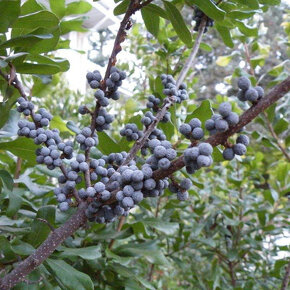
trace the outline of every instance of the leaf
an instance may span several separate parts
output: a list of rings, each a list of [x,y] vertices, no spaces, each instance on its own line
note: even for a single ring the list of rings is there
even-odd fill
[[[35,43],[40,41],[44,39],[52,39],[53,35],[52,34],[48,34],[40,35],[28,34],[30,35],[25,35],[12,38],[5,42],[0,45],[0,48],[16,47],[20,47],[25,48],[29,47]]]
[[[262,4],[275,5],[279,5],[281,2],[281,0],[260,0],[258,1]]]
[[[217,30],[222,38],[224,43],[229,47],[232,48],[234,47],[234,43],[233,43],[229,29],[216,23],[216,25],[215,25]]]
[[[3,33],[7,32],[8,29],[18,17],[20,13],[20,0],[4,0],[0,1],[0,20],[1,18],[0,25],[0,33]]]
[[[67,34],[68,33],[72,31],[84,32],[88,30],[81,25],[83,24],[83,20],[81,19],[76,19],[78,20],[74,20],[62,21],[60,24],[61,35]]]
[[[37,146],[36,146],[32,140],[27,138],[22,137],[10,142],[4,142],[0,143],[0,149],[9,151],[15,155],[29,161],[31,165],[32,164],[36,164],[35,159],[35,150],[39,147]]]
[[[187,123],[193,118],[199,118],[202,123],[204,123],[208,118],[209,120],[212,114],[212,110],[211,105],[209,100],[204,100],[198,108],[191,113],[192,114],[187,115],[185,122]],[[204,124],[203,125],[204,128]]]
[[[7,189],[11,191],[13,188],[14,183],[13,179],[9,173],[5,170],[0,170],[0,178],[2,182],[5,186]]]
[[[60,257],[66,258],[73,257],[80,257],[86,260],[94,260],[99,258],[103,255],[101,253],[101,249],[100,245],[96,246],[93,246],[81,248],[67,248],[62,246],[58,247],[58,251],[61,251]]]
[[[230,62],[232,58],[231,56],[219,56],[216,61],[216,64],[222,67],[226,67]]]
[[[93,6],[86,1],[75,1],[73,2],[68,4],[66,10],[65,9],[65,14],[66,16],[76,14],[84,14],[90,11],[92,7]]]
[[[170,222],[166,222],[162,220],[154,218],[146,218],[143,222],[144,224],[154,228],[163,233],[167,235],[172,235],[178,230],[179,226],[179,224],[178,223]]]
[[[210,0],[190,0],[187,2],[189,2],[197,6],[209,17],[217,21],[221,21],[223,20],[226,13],[225,12],[225,11],[216,6],[214,2]]]
[[[282,118],[275,124],[274,129],[274,130],[276,134],[280,134],[285,131],[289,128],[289,123],[286,119]]]
[[[9,217],[13,217],[18,211],[21,207],[22,203],[22,199],[19,195],[12,191],[10,191],[8,192],[9,198],[9,203],[8,207],[6,211],[6,215]]]
[[[50,223],[52,225],[54,225],[55,221],[55,207],[53,206],[42,206],[38,211],[36,217],[33,222],[31,226],[31,231],[25,240],[30,244],[35,247],[37,247],[46,239],[50,232],[51,231],[49,227],[43,222],[37,219],[39,218],[43,219]]]
[[[160,20],[158,15],[152,14],[152,13],[145,5],[145,7],[141,9],[142,18],[143,18],[145,25],[148,31],[157,38],[159,31],[159,24]]]
[[[13,251],[9,242],[6,237],[2,236],[0,236],[1,254],[0,258],[0,262],[6,262],[13,261],[15,259],[15,255]]]
[[[165,19],[168,19],[168,16],[165,10],[158,6],[154,4],[150,4],[146,6],[146,9],[152,13],[157,15]]]
[[[58,66],[49,64],[45,64],[27,63],[21,63],[23,64],[15,65],[15,66],[18,73],[27,74],[38,74],[49,75],[58,73],[60,70]]]
[[[183,42],[189,47],[192,45],[192,39],[191,34],[186,25],[182,16],[177,8],[171,3],[167,1],[163,1],[169,19],[172,24],[174,29],[181,40]]]
[[[52,119],[50,124],[51,128],[56,128],[60,130],[60,132],[67,132],[71,134],[72,136],[72,131],[67,127],[65,122],[64,122],[60,116],[54,116],[53,119]]]
[[[243,11],[236,10],[232,11],[231,10],[228,14],[227,12],[227,16],[230,18],[242,20],[245,19],[252,17],[255,13],[255,11]]]
[[[59,23],[59,21],[57,17],[52,12],[46,11],[36,11],[38,12],[31,13],[27,15],[21,16],[18,19],[13,25],[13,28],[28,29],[35,29],[40,27],[43,28],[51,28],[56,27]]]
[[[61,260],[49,259],[47,259],[46,262],[50,269],[58,279],[64,287],[65,289],[69,289],[76,290],[74,289],[83,290],[93,290],[94,286],[92,281],[88,275],[81,272],[77,270],[65,262]]]
[[[59,68],[59,71],[63,72],[67,71],[70,67],[70,66],[69,62],[65,59],[56,57],[54,58],[49,57],[41,55],[29,55],[26,59],[27,61],[36,62],[39,64],[44,64],[56,66]]]
[[[116,142],[116,141],[111,138],[107,133],[103,132],[98,132],[99,142],[99,143],[98,147],[101,152],[105,154],[109,154],[113,152],[115,153],[117,152],[121,152],[122,150],[122,149]]]
[[[258,28],[253,28],[248,26],[242,22],[237,20],[233,21],[237,26],[240,31],[240,32],[249,37],[258,37]]]
[[[56,0],[58,1],[53,0],[49,0],[50,7],[53,13],[60,18],[60,19],[64,17],[66,11],[65,4],[65,0]]]
[[[233,1],[238,3],[249,7],[253,9],[259,9],[259,4],[258,0],[233,0]]]
[[[33,168],[29,168],[25,170],[25,172],[14,182],[25,184],[27,188],[31,191],[31,193],[37,196],[42,196],[47,193],[53,189],[53,187],[45,185],[43,185],[33,182],[29,175],[33,172]]]
[[[115,16],[117,16],[125,13],[129,5],[130,1],[131,0],[125,0],[123,1],[115,7],[114,11],[113,12]]]
[[[2,136],[9,137],[13,136],[17,136],[18,126],[17,124],[20,117],[20,115],[17,111],[12,109],[12,110],[9,111],[9,115],[8,120],[6,123],[0,131],[0,137]]]

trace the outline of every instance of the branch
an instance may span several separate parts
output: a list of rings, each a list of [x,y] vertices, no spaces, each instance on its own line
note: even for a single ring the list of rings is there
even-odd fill
[[[71,216],[71,218],[67,221],[60,227],[54,230],[48,237],[40,247],[31,255],[22,262],[17,265],[15,269],[0,280],[0,289],[3,290],[9,289],[16,285],[19,282],[25,280],[25,276],[32,272],[36,268],[47,259],[62,242],[71,235],[86,222],[85,210],[87,206],[86,202],[82,202],[79,206],[77,212]]]
[[[273,127],[270,121],[266,112],[264,112],[264,114],[262,115],[264,115],[267,126],[272,136],[275,140],[280,150],[284,155],[288,161],[289,163],[290,161],[290,157],[286,150],[281,143],[279,139],[279,138],[275,132]]]
[[[290,262],[289,260],[288,266],[287,266],[285,274],[282,282],[281,289],[282,290],[286,290],[288,286],[290,278]]]
[[[152,132],[163,118],[165,114],[174,102],[173,98],[165,98],[165,102],[163,106],[156,115],[155,117],[156,117],[155,121],[153,122],[145,129],[143,137],[136,141],[136,142],[131,149],[127,157],[124,161],[122,165],[127,165],[130,161],[134,159],[139,150],[144,146],[148,138]],[[206,21],[204,18],[199,28],[198,35],[196,39],[190,55],[186,62],[186,63],[179,76],[177,82],[177,88],[183,82],[185,77],[193,62],[199,49],[203,34],[204,29],[205,27]]]
[[[120,232],[125,222],[126,217],[125,216],[121,216],[119,220],[118,226],[117,228],[117,232]],[[110,249],[112,249],[113,245],[114,245],[115,239],[111,239],[111,240],[108,247]]]
[[[262,99],[256,104],[251,107],[241,115],[239,123],[232,127],[228,131],[221,133],[219,133],[208,138],[208,139],[204,141],[210,143],[214,147],[218,146],[219,144],[223,144],[228,138],[241,130],[242,128],[248,124],[262,112],[264,111],[274,103],[284,96],[290,89],[290,76],[288,78],[276,86]],[[162,170],[160,169],[155,171],[153,176],[157,180],[162,179],[170,175],[179,170],[185,166],[183,159],[183,154],[179,158],[172,162],[170,167],[166,170]]]

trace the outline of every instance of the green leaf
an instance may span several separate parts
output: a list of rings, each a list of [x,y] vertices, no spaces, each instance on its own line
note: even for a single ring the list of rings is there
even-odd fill
[[[58,73],[60,70],[59,66],[49,64],[45,64],[27,63],[21,63],[23,64],[15,65],[17,73],[28,74],[38,74],[49,75]]]
[[[54,225],[55,221],[55,207],[53,206],[42,206],[38,211],[36,217],[33,222],[31,226],[31,231],[27,237],[26,240],[28,243],[35,247],[37,247],[46,239],[50,232],[51,231],[48,225],[41,221],[37,219],[39,218],[44,219],[52,225]]]
[[[57,17],[52,12],[46,11],[38,11],[27,15],[21,16],[18,19],[13,25],[13,28],[27,29],[46,28],[51,28],[56,27],[59,23],[59,21]]]
[[[0,170],[0,178],[2,182],[5,186],[7,189],[11,191],[13,188],[14,183],[13,179],[9,173],[5,170]]]
[[[109,154],[113,152],[121,152],[122,150],[122,149],[116,142],[116,141],[111,138],[107,133],[103,132],[98,132],[99,142],[99,143],[98,147],[101,152],[105,154]]]
[[[207,16],[217,21],[221,21],[223,20],[226,13],[225,11],[221,9],[217,6],[210,0],[190,0],[187,2],[190,2],[195,5],[199,7]]]
[[[67,15],[80,14],[84,14],[90,11],[92,7],[93,6],[86,1],[75,1],[73,2],[68,4],[66,9],[65,12],[66,17]]]
[[[276,134],[280,134],[285,131],[289,128],[289,123],[286,119],[282,118],[275,124],[274,129],[274,130]]]
[[[60,132],[70,132],[68,133],[72,134],[72,131],[67,127],[65,122],[64,122],[60,116],[54,116],[53,119],[52,119],[50,124],[51,128],[56,128],[60,130]]]
[[[146,27],[149,32],[157,38],[159,31],[159,24],[160,20],[158,15],[154,14],[145,6],[141,11],[142,17],[144,21]]]
[[[0,236],[1,254],[0,258],[0,262],[6,262],[13,261],[15,259],[15,255],[8,240],[4,236]]]
[[[146,218],[143,222],[144,224],[149,226],[167,235],[173,235],[178,229],[180,224],[172,222],[167,222],[159,219],[153,218]]]
[[[4,0],[0,1],[0,20],[1,18],[0,25],[0,33],[3,33],[7,32],[8,29],[18,17],[20,13],[20,0]]]
[[[258,0],[233,0],[235,2],[249,7],[253,9],[259,9],[259,4]]]
[[[244,11],[234,10],[236,11],[231,11],[226,15],[230,18],[242,20],[245,19],[252,17],[255,13],[255,11]]]
[[[204,100],[198,108],[191,113],[192,114],[187,115],[185,122],[187,123],[193,118],[199,118],[202,123],[204,128],[204,124],[207,119],[211,119],[210,118],[212,114],[212,110],[211,105],[209,100]]]
[[[45,263],[49,266],[50,269],[61,283],[62,286],[63,284],[64,289],[68,289],[75,290],[75,289],[82,290],[93,290],[94,286],[92,281],[88,275],[81,272],[77,270],[73,267],[66,263],[65,261],[52,259],[47,259]]]
[[[125,13],[129,5],[130,1],[131,0],[125,0],[123,1],[115,7],[114,11],[113,12],[115,16],[117,16]]]
[[[165,19],[168,19],[168,16],[165,10],[158,6],[154,4],[150,4],[146,6],[146,9],[152,13],[161,17]]]
[[[49,0],[50,6],[51,9],[54,14],[60,18],[60,19],[64,17],[66,11],[65,4],[65,0],[56,0],[58,1],[53,0]]]
[[[279,5],[281,2],[281,0],[259,0],[260,4],[275,5]]]
[[[22,203],[22,199],[19,195],[12,191],[10,191],[8,192],[9,198],[9,203],[8,207],[6,211],[6,215],[9,217],[13,217],[18,211],[21,207]]]
[[[29,48],[32,45],[44,39],[52,39],[54,35],[50,34],[39,35],[27,34],[29,35],[25,35],[17,37],[12,38],[5,42],[0,45],[0,48],[17,47],[25,48]]]
[[[66,34],[72,31],[84,32],[88,30],[81,25],[83,24],[83,20],[79,19],[75,20],[62,21],[60,24],[61,34],[62,35]]]
[[[42,185],[35,182],[31,179],[29,175],[33,172],[33,168],[29,168],[25,170],[25,172],[14,182],[25,184],[28,189],[29,189],[31,193],[37,196],[42,196],[53,189],[53,187],[46,185]]]
[[[19,52],[21,53],[17,53],[10,55],[11,56],[5,58],[5,61],[10,62],[14,62],[12,61],[19,59],[17,58],[22,58],[22,57],[27,55],[30,53],[24,52]]]
[[[237,26],[241,33],[242,33],[246,36],[251,37],[258,37],[258,28],[253,28],[248,26],[242,22],[237,20],[236,20],[234,21],[233,21]]]
[[[192,45],[192,39],[191,34],[185,23],[183,18],[181,14],[177,8],[171,3],[167,1],[163,1],[166,10],[168,15],[168,17],[171,23],[178,36],[181,40],[183,42],[189,47]]]
[[[230,32],[230,30],[226,27],[220,25],[216,23],[216,28],[220,35],[223,41],[228,47],[233,48],[234,46]]]
[[[61,58],[53,58],[41,55],[29,55],[26,59],[27,61],[36,62],[39,64],[44,64],[56,66],[59,68],[59,71],[63,72],[67,71],[70,67],[70,66],[69,62],[65,59]]]
[[[13,141],[9,142],[4,142],[0,143],[0,149],[9,151],[15,155],[29,161],[31,165],[32,164],[35,164],[35,150],[38,148],[31,139],[29,139],[22,137],[24,138],[19,138]]]
[[[67,248],[62,246],[58,247],[58,251],[61,251],[60,257],[65,258],[76,257],[80,257],[86,260],[94,260],[99,258],[102,256],[101,251],[101,246],[99,245],[95,246],[93,246],[81,248]]]

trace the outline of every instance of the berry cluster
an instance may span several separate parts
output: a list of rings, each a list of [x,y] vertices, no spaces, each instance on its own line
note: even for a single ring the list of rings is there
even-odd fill
[[[33,103],[30,103],[32,102],[26,100],[22,97],[19,97],[17,100],[17,101],[19,105],[17,108],[17,111],[24,114],[26,116],[32,115],[31,114],[32,110],[33,112],[34,107]]]
[[[247,150],[247,148],[246,148],[249,144],[250,142],[248,136],[242,134],[242,135],[239,136],[236,141],[236,144],[231,147],[228,147],[224,149],[223,154],[223,158],[226,160],[230,160],[234,159],[235,155],[245,155]]]
[[[163,93],[167,96],[171,96],[174,98],[174,102],[179,103],[180,103],[183,101],[188,99],[188,94],[186,88],[187,88],[185,83],[181,84],[177,89],[176,82],[171,74],[170,75],[162,74],[161,77],[162,83],[164,87]]]
[[[197,146],[188,148],[184,151],[184,161],[186,166],[186,170],[189,174],[193,174],[194,172],[202,167],[208,167],[212,164],[213,160],[211,156],[213,152],[213,150],[212,146],[208,143],[201,143]]]
[[[162,101],[158,98],[153,95],[149,95],[148,98],[148,102],[146,103],[146,107],[150,109],[153,109],[154,112],[157,112],[159,108],[159,107],[162,103]]]
[[[212,27],[214,23],[214,21],[210,18],[205,15],[200,9],[196,7],[194,11],[194,14],[193,19],[196,23],[195,24],[194,31],[198,31],[201,23],[204,17],[205,18],[206,16],[206,23],[204,31],[205,34],[208,30],[208,27]]]
[[[125,136],[128,141],[132,141],[132,140],[136,141],[137,140],[143,136],[143,132],[139,130],[136,124],[132,123],[127,123],[124,128],[120,130],[120,134],[121,136]]]
[[[236,113],[232,112],[232,107],[230,103],[229,102],[225,102],[220,104],[219,109],[219,113],[221,114],[213,114],[211,118],[205,122],[205,127],[210,133],[210,135],[214,135],[218,132],[223,132],[227,131],[230,127],[236,125],[239,121],[239,117]]]
[[[80,144],[80,148],[81,150],[85,150],[94,146],[97,146],[99,142],[98,140],[98,136],[94,133],[93,135],[91,128],[87,127],[84,127],[81,131],[76,137],[76,141]]]
[[[87,80],[89,84],[92,89],[96,89],[100,87],[101,83],[100,83],[102,79],[102,77],[99,71],[97,70],[96,70],[92,72],[88,72],[86,76]]]
[[[167,170],[170,166],[170,161],[171,161],[176,158],[177,154],[175,150],[173,149],[171,144],[169,141],[165,140],[161,141],[157,139],[152,139],[148,141],[148,146],[152,154],[146,161],[146,165],[148,163],[153,170],[162,169]]]
[[[251,83],[249,79],[246,77],[240,77],[238,80],[238,86],[240,90],[239,91],[237,96],[239,100],[243,102],[248,101],[254,103],[256,102],[264,96],[264,90],[261,86],[251,87]]]
[[[204,137],[204,133],[202,128],[201,127],[201,121],[197,118],[193,118],[187,125],[187,123],[180,125],[179,130],[180,133],[184,135],[187,139],[199,140],[203,138]]]
[[[188,190],[192,187],[192,183],[190,179],[188,178],[184,178],[186,179],[181,180],[180,184],[178,184],[175,182],[170,183],[168,188],[172,193],[176,193],[177,195],[177,199],[181,201],[184,201],[188,199],[189,195],[187,190]]]

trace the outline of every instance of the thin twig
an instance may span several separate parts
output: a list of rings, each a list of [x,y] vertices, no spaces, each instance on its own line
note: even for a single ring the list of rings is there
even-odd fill
[[[22,158],[18,157],[17,158],[16,166],[14,174],[14,180],[19,178],[21,170],[22,160]],[[14,183],[14,187],[17,188],[19,184],[18,183]]]
[[[288,289],[288,286],[290,278],[290,259],[286,269],[285,275],[284,275],[281,287],[281,290],[285,290]]]
[[[156,117],[155,121],[150,124],[145,130],[144,132],[144,136],[138,140],[137,141],[133,146],[127,156],[122,165],[127,165],[130,161],[134,159],[137,153],[145,144],[148,138],[152,132],[163,118],[165,114],[174,102],[174,98],[166,98],[163,106],[156,115],[155,117]],[[200,26],[199,28],[198,35],[196,39],[190,55],[185,65],[178,78],[177,83],[177,88],[182,83],[195,58],[201,42],[206,21],[205,22],[203,21]]]
[[[55,229],[46,219],[38,218],[36,219],[39,220],[39,221],[44,223],[47,224],[51,231],[53,232]]]
[[[283,145],[282,146],[281,141],[275,132],[273,127],[269,119],[267,112],[266,111],[262,113],[264,114],[263,115],[265,120],[268,128],[272,136],[275,140],[279,148],[282,153],[286,158],[289,163],[290,161],[290,157]]]
[[[125,222],[126,218],[125,216],[121,216],[119,220],[118,226],[117,228],[117,232],[120,232]],[[115,239],[112,239],[109,244],[108,248],[111,249],[112,249],[113,245],[114,245]]]

